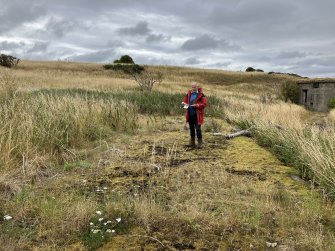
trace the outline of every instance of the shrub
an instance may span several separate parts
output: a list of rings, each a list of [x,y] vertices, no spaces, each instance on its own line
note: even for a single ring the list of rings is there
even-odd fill
[[[139,73],[133,72],[132,75],[134,79],[137,83],[141,89],[141,90],[145,90],[150,91],[153,89],[154,85],[160,84],[162,82],[163,78],[163,74],[160,72],[154,72],[150,70],[146,70],[141,73]]]
[[[144,69],[144,67],[137,64],[123,64],[117,63],[115,64],[109,64],[102,66],[106,69],[109,70],[120,71],[126,74],[131,74],[138,73],[138,74],[142,72]]]
[[[134,64],[134,62],[132,58],[128,55],[123,55],[119,60],[115,60],[114,63],[119,63],[130,64]]]
[[[328,106],[329,110],[334,109],[335,107],[335,97],[334,97],[330,99],[328,103]]]
[[[244,71],[249,72],[254,72],[256,70],[252,67],[249,67]]]
[[[0,55],[0,65],[6,67],[10,68],[15,67],[17,66],[20,60],[20,59],[17,58],[9,55],[1,54]]]
[[[298,85],[294,82],[285,82],[281,84],[281,91],[280,89],[282,99],[286,102],[290,100],[290,101],[294,103],[298,103]]]
[[[265,72],[261,69],[258,69],[255,71],[260,72]]]

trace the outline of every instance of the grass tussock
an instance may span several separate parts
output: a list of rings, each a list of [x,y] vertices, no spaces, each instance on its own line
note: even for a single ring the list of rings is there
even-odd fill
[[[62,159],[62,154],[71,154],[70,148],[80,147],[87,142],[96,140],[105,137],[113,131],[119,131],[130,132],[136,129],[137,125],[137,108],[125,101],[116,103],[111,100],[100,101],[102,100],[87,99],[83,96],[75,96],[65,95],[60,97],[47,95],[41,93],[36,95],[21,95],[15,98],[5,99],[1,101],[0,114],[0,162],[3,167],[12,167],[21,162],[23,158],[32,159],[39,155],[47,155]]]

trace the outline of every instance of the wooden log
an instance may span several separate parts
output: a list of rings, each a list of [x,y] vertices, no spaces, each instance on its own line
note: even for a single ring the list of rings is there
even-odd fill
[[[228,139],[234,138],[240,136],[244,136],[251,137],[251,132],[248,130],[243,130],[230,134],[225,135],[225,138]]]

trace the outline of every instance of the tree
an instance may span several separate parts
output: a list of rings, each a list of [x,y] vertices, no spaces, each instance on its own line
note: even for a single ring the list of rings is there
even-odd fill
[[[249,72],[254,72],[256,70],[252,67],[249,67],[244,71]]]
[[[0,55],[0,65],[6,67],[10,68],[12,67],[16,67],[20,61],[21,60],[17,58],[9,55],[1,54]]]
[[[114,63],[119,63],[130,64],[134,64],[134,62],[132,58],[128,55],[124,55],[122,56],[121,56],[119,60],[115,60]]]

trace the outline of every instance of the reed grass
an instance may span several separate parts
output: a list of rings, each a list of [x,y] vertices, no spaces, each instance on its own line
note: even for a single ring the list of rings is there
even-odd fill
[[[73,88],[75,89],[41,89],[30,93],[31,96],[41,93],[50,97],[56,97],[69,96],[74,97],[78,96],[89,99],[105,101],[113,100],[116,102],[126,102],[135,106],[140,114],[157,115],[165,116],[174,115],[181,115],[186,112],[182,109],[181,101],[182,102],[185,94],[177,93],[166,93],[158,91],[154,91],[150,92],[146,91],[142,91],[136,88],[131,90],[113,90],[115,91],[92,90]],[[220,116],[222,108],[220,100],[214,96],[208,96],[208,106],[206,110],[206,114],[213,116]]]
[[[134,131],[137,127],[137,110],[135,106],[125,101],[116,103],[112,100],[96,100],[83,96],[72,96],[67,94],[59,97],[39,93],[34,95],[22,95],[12,98],[1,100],[0,113],[0,160],[3,166],[13,166],[17,161],[21,162],[24,155],[28,158],[34,158],[35,154],[42,155],[47,154],[61,159],[63,153],[69,153],[71,148],[79,147],[86,142],[96,140],[107,136],[112,131],[120,131],[129,132]]]

